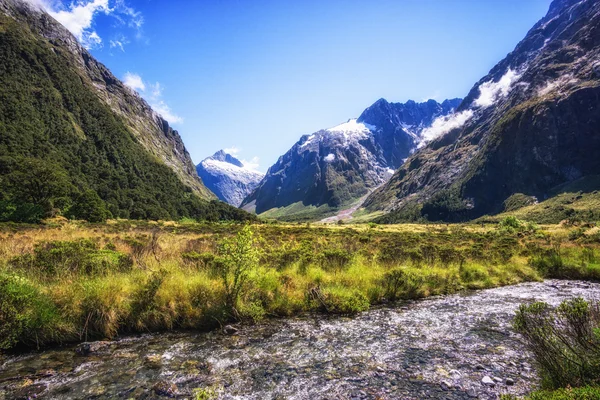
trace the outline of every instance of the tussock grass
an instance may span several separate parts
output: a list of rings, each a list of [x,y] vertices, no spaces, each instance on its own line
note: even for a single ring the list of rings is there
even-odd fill
[[[278,224],[257,225],[157,222],[114,220],[106,224],[87,224],[56,220],[40,226],[0,225],[0,338],[0,347],[31,346],[114,337],[123,333],[184,329],[212,329],[234,320],[252,323],[271,317],[290,316],[306,312],[352,314],[381,303],[538,280],[546,276],[596,279],[600,278],[600,242],[595,235],[581,234],[576,227],[522,227],[514,221],[500,225],[402,225],[381,227],[373,224],[337,226]]]

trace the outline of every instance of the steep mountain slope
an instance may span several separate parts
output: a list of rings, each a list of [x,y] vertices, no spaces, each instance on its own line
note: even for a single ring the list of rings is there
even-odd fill
[[[202,201],[198,195],[210,200],[215,198],[200,180],[178,134],[139,97],[128,89],[84,49],[68,31],[40,9],[19,0],[0,0],[0,219],[35,220],[42,214],[61,211],[77,217],[100,220],[108,216],[135,218],[177,218],[184,216],[214,219],[245,215],[221,203]]]
[[[60,54],[77,73],[88,89],[92,89],[100,99],[118,115],[144,148],[176,172],[180,179],[202,197],[215,198],[202,184],[197,177],[193,163],[177,131],[173,130],[165,120],[153,111],[149,105],[138,95],[128,88],[86,50],[66,28],[40,9],[23,0],[0,0],[0,12],[27,25],[31,32],[44,38],[55,50],[59,49],[63,50]]]
[[[360,117],[337,126],[304,136],[270,168],[265,177],[256,190],[243,201],[242,208],[260,213],[277,208],[287,207],[279,217],[293,218],[293,214],[303,214],[303,207],[318,207],[318,214],[326,213],[353,202],[385,182],[392,174],[415,149],[422,139],[422,134],[436,117],[450,114],[460,103],[460,99],[448,100],[440,104],[432,100],[421,104],[410,101],[405,104],[388,102],[381,98],[362,113]]]
[[[205,159],[196,166],[197,173],[209,189],[216,194],[219,199],[237,207],[241,204],[244,198],[253,191],[265,175],[255,170],[245,167],[243,163],[231,155],[221,150],[213,155]]]
[[[514,194],[520,193],[543,200],[551,194],[554,187],[586,176],[600,173],[600,3],[596,0],[555,0],[544,18],[536,24],[512,52],[476,84],[452,117],[434,123],[436,139],[411,157],[395,174],[390,181],[370,196],[364,204],[369,211],[384,210],[393,212],[379,219],[383,222],[391,222],[423,216],[431,220],[464,220],[502,211],[505,200]]]

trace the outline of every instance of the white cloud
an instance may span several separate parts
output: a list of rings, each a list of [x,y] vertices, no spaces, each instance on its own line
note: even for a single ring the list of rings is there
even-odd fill
[[[441,96],[441,92],[438,90],[437,89],[434,93],[428,96],[424,97],[421,101],[422,102],[426,102],[431,99],[438,101],[442,100]]]
[[[85,48],[90,49],[101,47],[102,43],[102,39],[93,27],[94,18],[99,14],[103,13],[115,17],[138,31],[139,37],[144,20],[142,14],[132,8],[125,5],[124,0],[115,0],[115,4],[113,8],[110,7],[109,0],[82,0],[74,1],[68,6],[64,5],[65,0],[25,0],[32,4],[42,8],[70,31],[80,42]],[[110,40],[111,47],[118,47],[124,50],[124,45],[129,43],[125,40],[120,39]]]
[[[418,147],[423,147],[428,142],[446,134],[454,129],[462,127],[466,122],[472,118],[474,114],[473,110],[468,109],[461,112],[439,117],[435,119],[430,127],[421,132],[422,141]]]
[[[241,161],[245,168],[257,171],[260,165],[259,162],[259,158],[255,156],[250,160],[241,160]]]
[[[56,11],[52,9],[47,9],[50,15],[52,16],[63,25],[75,36],[76,36],[83,46],[87,48],[94,48],[101,44],[102,40],[94,30],[90,30],[92,25],[93,19],[96,14],[101,12],[107,15],[114,11],[108,6],[108,0],[94,0],[87,3],[80,2],[76,4],[74,3],[67,9]]]
[[[480,96],[474,101],[474,105],[478,107],[488,107],[492,105],[500,98],[505,97],[509,94],[513,84],[515,82],[522,76],[509,68],[508,70],[501,78],[498,82],[491,81],[481,84],[479,88]]]
[[[331,153],[326,156],[325,156],[323,160],[326,162],[333,162],[335,159],[335,155]]]
[[[237,147],[235,146],[234,146],[227,148],[223,149],[225,153],[235,156],[239,154],[241,150]]]
[[[110,47],[111,48],[118,48],[123,52],[125,52],[125,45],[129,44],[130,43],[128,39],[122,34],[117,34],[109,41]]]
[[[166,120],[172,124],[179,124],[183,123],[183,118],[173,113],[171,109],[162,99],[154,100],[155,101],[150,100],[150,104],[152,108]]]
[[[123,83],[130,88],[135,91],[142,92],[144,92],[146,88],[145,84],[142,79],[140,75],[134,73],[128,72],[127,71],[123,79]]]
[[[124,43],[119,40],[110,40],[110,48],[114,48],[118,47],[119,48],[124,52]]]
[[[174,124],[183,123],[183,118],[175,114],[162,98],[162,93],[163,89],[159,81],[153,84],[144,82],[141,76],[138,74],[127,72],[123,78],[123,83],[131,89],[137,92],[145,98],[154,111],[161,115],[167,122]]]

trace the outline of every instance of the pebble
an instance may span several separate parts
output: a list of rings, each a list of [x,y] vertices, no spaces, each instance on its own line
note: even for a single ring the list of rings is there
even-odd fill
[[[228,335],[234,335],[238,333],[239,331],[239,329],[231,325],[225,325],[227,326],[223,327],[223,333],[224,333]]]
[[[507,386],[508,385],[511,386],[515,384],[515,383],[514,379],[510,378],[506,378],[505,382]]]
[[[177,394],[177,387],[175,384],[165,381],[159,381],[153,386],[153,390],[158,396],[175,397]]]
[[[481,383],[488,386],[495,386],[495,384],[494,380],[490,377],[486,375],[482,378]]]
[[[447,380],[443,380],[440,385],[444,390],[448,390],[453,388],[453,383]]]

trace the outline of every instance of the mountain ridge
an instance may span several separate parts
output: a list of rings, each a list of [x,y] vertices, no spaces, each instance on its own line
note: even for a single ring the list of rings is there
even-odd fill
[[[501,212],[504,201],[515,193],[522,193],[544,199],[552,188],[586,175],[597,174],[600,169],[600,138],[596,130],[600,123],[600,74],[595,70],[600,54],[600,3],[593,1],[560,0],[551,4],[548,14],[537,23],[517,46],[485,76],[476,83],[455,113],[464,117],[463,123],[453,126],[408,159],[406,164],[384,185],[367,198],[365,205],[368,211],[385,211],[393,214],[379,218],[380,222],[393,222],[422,217],[432,220],[460,221],[475,218],[485,214]]]
[[[232,155],[227,153],[223,150],[220,150],[211,156],[206,158],[196,166],[197,172],[205,184],[219,199],[232,205],[238,207],[246,196],[255,188],[262,179],[264,174],[246,167],[243,163]]]
[[[323,207],[323,211],[330,212],[360,198],[386,181],[420,143],[420,135],[436,118],[450,114],[460,103],[461,99],[449,100],[441,104],[433,100],[426,102],[389,103],[384,99],[379,99],[361,113],[359,117],[333,127],[302,136],[268,171],[261,183],[242,203],[242,208],[260,214],[270,210],[288,207],[295,204],[294,211],[306,206]]]

